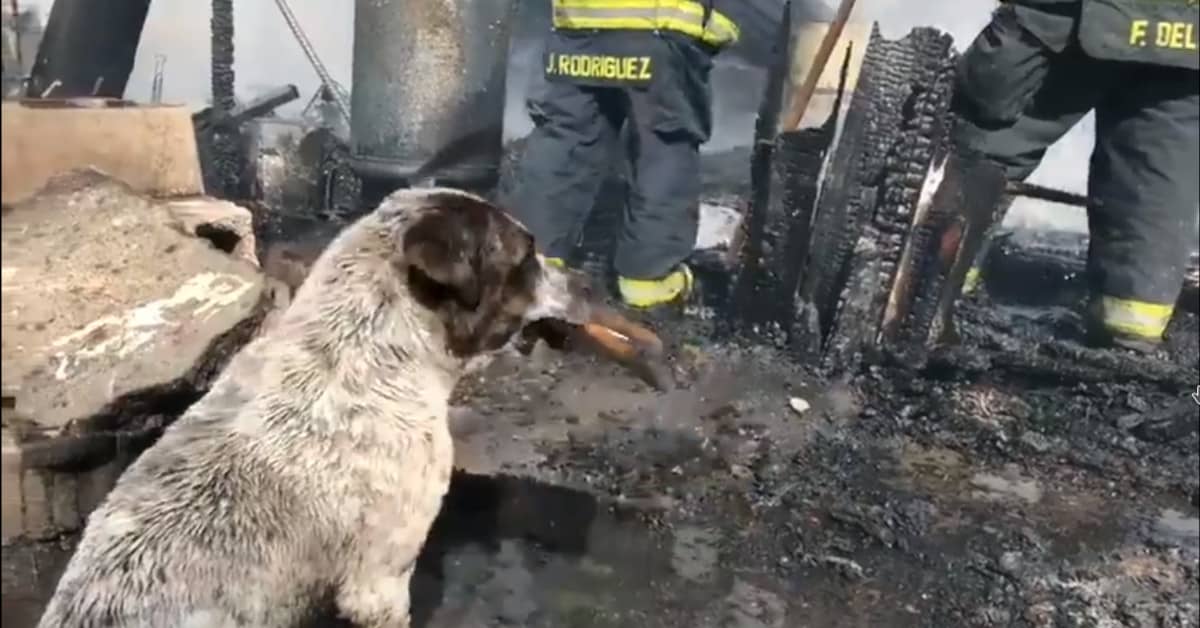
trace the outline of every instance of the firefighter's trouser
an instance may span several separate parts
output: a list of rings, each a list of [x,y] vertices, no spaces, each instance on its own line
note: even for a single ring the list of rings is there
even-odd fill
[[[1091,157],[1088,185],[1090,246],[1088,262],[1088,285],[1107,322],[1115,330],[1143,336],[1160,334],[1180,291],[1188,255],[1198,238],[1197,211],[1200,200],[1197,173],[1200,169],[1200,72],[1187,68],[1102,60],[1087,56],[1076,42],[1056,53],[1023,27],[1010,7],[1002,7],[962,57],[954,106],[959,119],[954,138],[960,147],[978,150],[1003,167],[1010,180],[1024,180],[1034,171],[1051,145],[1094,109],[1097,140]]]
[[[699,146],[709,138],[712,126],[709,75],[715,50],[681,34],[643,32],[574,33],[556,30],[548,37],[550,50],[618,49],[636,51],[624,65],[559,65],[552,51],[547,62],[547,79],[527,100],[535,128],[527,139],[513,197],[506,203],[534,235],[543,254],[557,258],[569,258],[604,179],[609,174],[622,124],[630,124],[633,135],[628,156],[629,196],[613,259],[616,272],[629,279],[657,279],[670,273],[694,248],[699,216]],[[647,79],[620,84],[621,75],[608,84],[551,75],[557,71],[625,75]],[[616,45],[604,46],[603,38]]]

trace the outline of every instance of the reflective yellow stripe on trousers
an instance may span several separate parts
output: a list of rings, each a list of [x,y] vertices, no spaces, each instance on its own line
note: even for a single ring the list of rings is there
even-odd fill
[[[1104,296],[1100,300],[1102,324],[1111,331],[1126,335],[1155,340],[1161,339],[1173,313],[1173,306]]]
[[[721,47],[737,41],[739,34],[737,26],[725,16],[714,10],[710,15],[706,26],[704,22],[705,8],[701,3],[685,0],[555,0],[553,6],[554,28],[569,29],[591,29],[672,30],[688,35],[713,46]]]
[[[641,280],[624,277],[618,277],[618,288],[622,298],[628,306],[639,308],[647,308],[667,304],[682,298],[686,299],[694,287],[694,277],[690,268],[682,264],[678,269],[660,279],[650,280]]]

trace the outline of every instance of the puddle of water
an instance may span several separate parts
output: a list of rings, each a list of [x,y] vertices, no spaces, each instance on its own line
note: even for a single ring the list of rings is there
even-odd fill
[[[1153,524],[1152,534],[1157,541],[1169,545],[1195,550],[1200,549],[1200,518],[1188,515],[1172,508],[1163,509]]]
[[[931,529],[949,534],[965,531],[999,520],[1029,528],[1047,540],[1049,554],[1065,559],[1080,552],[1110,545],[1119,541],[1128,533],[1134,512],[1114,511],[1114,498],[1099,488],[1084,489],[1055,482],[1052,475],[1028,476],[1016,464],[998,468],[976,465],[954,450],[935,447],[925,447],[909,441],[900,441],[879,455],[893,457],[897,474],[882,481],[892,488],[922,496],[939,506],[937,518]]]
[[[521,626],[531,628],[612,628],[630,626],[708,626],[724,628],[783,628],[788,605],[766,586],[739,585],[721,559],[719,533],[703,527],[683,526],[670,531],[651,528],[634,514],[613,511],[585,493],[517,478],[458,475],[422,558],[414,582],[414,625],[435,628],[466,626]]]
[[[705,613],[719,614],[733,577],[723,570],[718,549],[719,535],[703,528],[683,528],[674,533],[652,529],[636,515],[611,510],[586,493],[518,478],[457,474],[419,562],[411,587],[414,626],[428,628],[515,626],[530,628],[613,628],[629,626],[699,625],[691,620]],[[19,564],[5,548],[4,626],[11,628],[33,627],[71,551],[55,548],[48,559],[49,546],[38,545],[35,556]],[[346,626],[328,615],[316,620],[315,626]],[[757,628],[758,624],[742,622],[734,627]],[[773,615],[785,612],[770,602]]]

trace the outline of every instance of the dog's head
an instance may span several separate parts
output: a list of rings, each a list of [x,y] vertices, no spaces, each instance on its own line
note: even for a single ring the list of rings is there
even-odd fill
[[[546,264],[544,258],[536,252],[532,235],[504,210],[473,195],[448,189],[402,190],[403,202],[415,213],[400,238],[402,274],[415,301],[436,313],[445,326],[448,353],[463,359],[503,348],[527,326],[547,318],[577,324],[585,322],[591,314],[589,283],[578,275]],[[390,201],[401,201],[395,194]]]

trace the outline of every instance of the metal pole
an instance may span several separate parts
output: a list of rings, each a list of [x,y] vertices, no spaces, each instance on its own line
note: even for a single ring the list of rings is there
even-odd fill
[[[1011,195],[1082,207],[1087,207],[1088,201],[1087,196],[1035,184],[1020,182],[1009,182],[1006,187],[1006,192]]]
[[[325,87],[330,93],[340,112],[348,123],[350,120],[350,107],[341,93],[337,88],[337,85],[320,59],[311,43],[285,0],[274,0],[288,26]]]
[[[151,102],[159,105],[162,101],[163,81],[165,68],[166,56],[161,54],[155,54],[155,63],[151,91]]]
[[[18,74],[23,75],[25,74],[21,41],[20,14],[18,0],[11,0],[11,13],[14,36],[15,54],[18,70]]]

